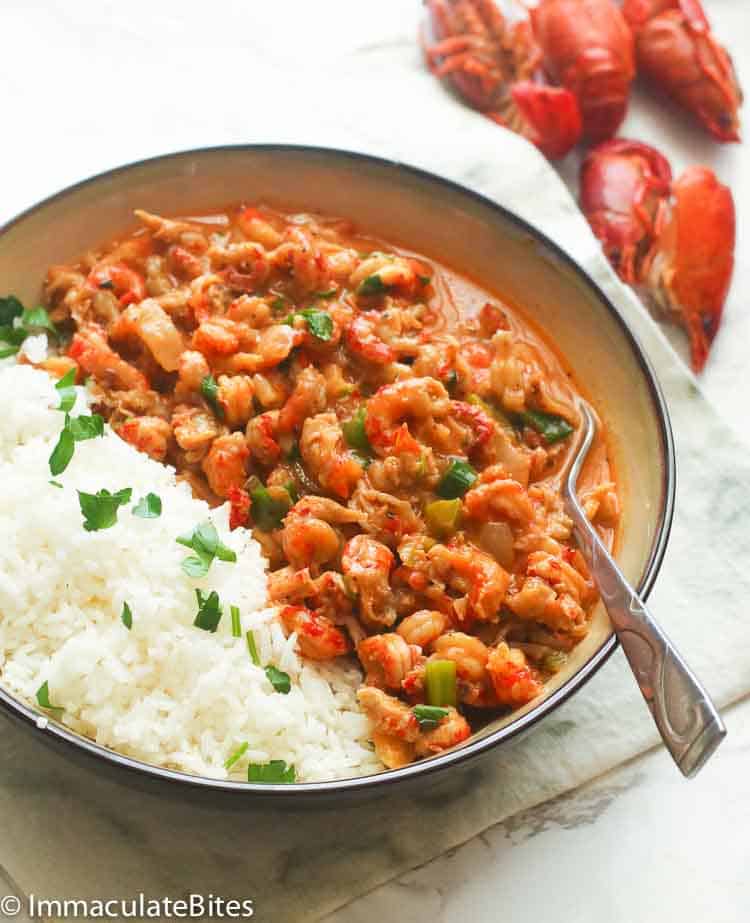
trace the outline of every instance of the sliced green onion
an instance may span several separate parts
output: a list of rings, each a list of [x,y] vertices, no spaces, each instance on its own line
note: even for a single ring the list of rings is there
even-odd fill
[[[372,455],[373,450],[367,435],[366,426],[367,411],[365,406],[361,406],[355,412],[352,417],[342,423],[341,428],[345,440],[348,446],[365,456]]]
[[[37,703],[43,708],[53,711],[63,712],[64,709],[51,703],[49,697],[49,692],[48,681],[45,681],[39,688],[36,693]]]
[[[461,499],[431,501],[425,508],[425,518],[429,531],[438,538],[445,538],[453,534],[457,529],[460,521],[461,511]]]
[[[267,488],[260,484],[250,491],[251,503],[251,511],[254,525],[264,532],[269,532],[280,527],[283,519],[292,505],[292,500],[288,493],[281,495],[272,494]]]
[[[246,740],[235,750],[225,762],[224,765],[225,769],[229,770],[235,765],[248,749],[249,744]]]
[[[265,764],[248,764],[248,782],[275,784],[288,784],[296,781],[296,774],[294,766],[289,766],[282,760],[273,760]]]
[[[284,486],[284,488],[287,492],[293,504],[299,500],[299,494],[296,485],[294,481],[288,481]]]
[[[254,636],[252,630],[248,630],[246,633],[246,641],[248,650],[251,660],[255,666],[260,666],[260,661]]]
[[[235,604],[230,606],[232,636],[237,638],[241,637],[241,631],[240,610]]]
[[[555,673],[559,672],[567,662],[568,656],[564,651],[551,651],[544,656],[541,666],[546,672]]]
[[[477,479],[478,475],[474,468],[466,461],[459,459],[453,459],[438,485],[436,491],[439,496],[445,499],[450,500],[462,497]]]
[[[503,421],[507,423],[507,418],[505,418],[501,411],[480,397],[479,395],[473,393],[466,396],[466,402],[470,404],[478,407],[484,411],[489,416],[497,420]]]
[[[218,385],[214,377],[210,374],[202,379],[200,388],[203,396],[214,412],[219,419],[223,419],[224,413],[223,408],[218,399]]]
[[[456,664],[453,660],[428,660],[425,669],[425,685],[427,704],[434,706],[455,706],[457,701]]]
[[[550,445],[563,440],[572,434],[574,430],[573,426],[563,417],[534,410],[528,410],[516,416],[521,423],[533,429],[543,437],[546,443]]]
[[[416,705],[412,710],[420,725],[421,731],[427,731],[435,729],[444,718],[448,716],[449,710],[446,708],[430,705]]]
[[[283,694],[289,694],[291,687],[291,683],[290,676],[285,672],[278,669],[274,665],[270,665],[265,668],[266,676],[276,692]]]
[[[299,448],[299,444],[297,440],[293,440],[288,450],[285,454],[285,460],[289,462],[298,462],[301,458],[301,454]]]

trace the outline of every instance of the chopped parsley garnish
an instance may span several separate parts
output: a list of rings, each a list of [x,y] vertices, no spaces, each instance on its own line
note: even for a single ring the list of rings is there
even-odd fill
[[[161,514],[162,510],[162,502],[159,496],[150,492],[139,500],[132,510],[132,515],[146,519],[158,518]]]
[[[206,597],[200,589],[196,589],[196,594],[198,605],[198,613],[192,625],[212,633],[216,632],[223,613],[218,594],[216,591],[211,591]]]
[[[59,475],[67,468],[74,454],[75,440],[73,434],[67,425],[67,420],[66,424],[60,434],[58,441],[53,450],[49,458],[49,466],[51,474],[55,476]]]
[[[241,637],[241,632],[240,609],[235,605],[231,605],[230,610],[231,618],[232,636],[237,638]]]
[[[182,563],[182,569],[189,577],[204,577],[207,573],[215,557],[224,562],[236,562],[236,553],[221,542],[214,526],[210,521],[205,521],[194,528],[192,533],[177,537],[176,541],[180,544],[193,550],[195,554],[184,559]]]
[[[467,462],[461,459],[453,459],[437,486],[436,491],[441,498],[448,500],[456,499],[464,495],[477,479],[478,475],[473,467]]]
[[[0,347],[0,359],[7,358],[17,353],[21,344],[27,335],[24,329],[14,326],[14,321],[22,316],[24,309],[22,304],[15,296],[11,295],[0,299],[0,343],[8,344]]]
[[[318,339],[322,341],[329,341],[333,334],[334,326],[332,317],[328,312],[314,308],[310,308],[290,314],[286,320],[287,324],[292,325],[297,317],[303,318],[310,333]]]
[[[357,290],[357,295],[367,296],[382,295],[388,291],[388,286],[384,283],[379,275],[374,274],[365,278],[359,286]]]
[[[60,474],[66,469],[74,454],[74,445],[76,441],[82,441],[104,435],[104,420],[100,415],[82,416],[71,418],[66,412],[64,425],[57,443],[50,456],[49,461],[50,473],[55,476]]]
[[[291,682],[288,674],[278,669],[274,665],[270,665],[265,668],[266,676],[276,692],[283,694],[289,694],[291,687]]]
[[[0,344],[8,344],[0,347],[0,358],[6,358],[16,354],[27,336],[40,330],[46,330],[57,336],[57,330],[46,309],[40,306],[32,309],[26,309],[17,297],[11,295],[0,299]]]
[[[441,720],[448,716],[449,710],[446,708],[428,705],[416,705],[412,710],[419,723],[421,731],[426,731],[435,729],[439,724]]]
[[[0,299],[0,326],[11,326],[16,317],[20,317],[24,313],[24,308],[19,299],[12,295]]]
[[[132,612],[127,602],[124,602],[121,614],[121,620],[123,624],[128,630],[132,630]]]
[[[256,666],[260,666],[260,661],[254,636],[252,630],[248,630],[246,633],[246,639],[248,651],[252,662]]]
[[[314,293],[312,297],[314,299],[318,299],[325,300],[333,298],[337,295],[337,288],[332,288],[327,290]]]
[[[57,488],[62,489],[63,489],[63,485],[59,482],[55,480],[51,480],[50,479],[49,484]]]
[[[334,327],[333,320],[330,314],[324,311],[313,309],[307,309],[302,312],[302,316],[306,318],[308,328],[313,335],[322,341],[327,341],[331,339]]]
[[[89,531],[99,531],[109,528],[117,522],[117,514],[119,507],[125,505],[130,502],[132,494],[132,488],[126,488],[111,494],[106,488],[101,490],[94,494],[77,491],[81,510],[84,517],[84,530]]]
[[[54,385],[60,396],[60,404],[57,409],[67,414],[74,406],[76,399],[75,383],[76,375],[76,369],[72,368]]]
[[[37,703],[43,708],[53,711],[62,712],[64,709],[51,703],[49,697],[49,692],[48,681],[45,681],[39,688],[36,693]]]
[[[66,426],[71,432],[76,442],[92,439],[104,435],[104,418],[98,414],[92,415],[82,415],[75,417],[66,418]]]
[[[542,436],[546,443],[550,445],[563,440],[573,433],[574,429],[569,422],[560,416],[533,410],[528,410],[520,414],[516,415],[515,419],[521,424],[529,427],[537,432]]]
[[[282,760],[273,760],[265,764],[249,764],[247,777],[249,782],[272,784],[287,784],[296,782],[296,774],[294,766],[287,766],[286,762]]]
[[[417,278],[421,285],[425,287],[430,284],[431,280],[431,276],[422,275],[418,275]]]
[[[4,325],[0,327],[0,342],[4,343],[9,345],[0,347],[0,358],[6,358],[16,354],[19,350],[20,345],[25,339],[27,335],[25,331],[21,328],[8,325]]]
[[[248,749],[249,744],[246,740],[235,750],[225,762],[224,765],[225,769],[229,770],[238,762]]]
[[[105,279],[99,283],[99,289],[112,290],[115,288],[114,283],[111,279]]]
[[[214,411],[216,415],[219,419],[223,419],[224,413],[223,406],[219,403],[218,394],[218,385],[214,377],[210,374],[201,380],[201,392],[203,396]]]
[[[32,309],[26,309],[22,312],[20,323],[21,327],[29,333],[35,330],[42,329],[47,330],[57,336],[57,328],[51,320],[47,311],[44,307],[39,306]]]

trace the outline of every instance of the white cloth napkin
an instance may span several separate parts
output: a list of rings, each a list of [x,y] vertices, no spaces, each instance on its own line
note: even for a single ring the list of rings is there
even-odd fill
[[[313,13],[285,0],[251,12],[257,27],[244,28],[245,4],[216,3],[224,18],[220,32],[211,18],[198,46],[192,16],[205,15],[203,6],[165,3],[139,26],[149,6],[87,3],[32,20],[35,41],[50,49],[57,83],[43,89],[61,97],[86,85],[86,106],[49,108],[45,132],[66,129],[68,139],[47,162],[33,144],[23,154],[41,173],[9,188],[4,207],[27,204],[35,194],[131,158],[208,143],[296,141],[353,148],[407,161],[465,183],[525,217],[568,250],[608,294],[629,321],[658,371],[671,410],[679,457],[677,513],[666,562],[651,599],[653,610],[721,705],[750,692],[750,647],[746,642],[746,602],[750,589],[747,568],[750,464],[744,447],[699,391],[694,380],[632,294],[614,276],[562,181],[533,148],[464,108],[423,72],[413,41],[416,8],[391,0],[379,4],[377,18],[370,3],[330,3],[325,28],[313,34]],[[580,692],[527,738],[476,768],[457,792],[448,775],[437,787],[408,797],[395,790],[370,805],[341,804],[303,812],[257,810],[240,798],[233,809],[216,810],[192,803],[190,793],[178,789],[170,800],[102,779],[95,770],[83,771],[43,748],[31,735],[3,721],[0,761],[0,863],[20,891],[69,898],[198,893],[254,898],[259,919],[313,920],[380,883],[441,853],[508,816],[576,786],[655,744],[657,735],[620,652]],[[16,80],[12,57],[5,70],[21,95],[17,110],[40,104],[42,89]],[[285,16],[307,16],[284,44],[278,29],[265,44],[260,35]],[[110,116],[113,99],[139,99],[128,125]],[[338,55],[322,76],[310,62],[331,54],[334,35]],[[112,68],[114,57],[131,61],[126,69]],[[162,91],[154,95],[153,80],[162,80]]]

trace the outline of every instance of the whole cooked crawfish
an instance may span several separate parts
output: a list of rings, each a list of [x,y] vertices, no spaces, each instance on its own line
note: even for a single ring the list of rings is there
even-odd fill
[[[577,99],[582,113],[584,134],[591,140],[596,141],[613,136],[623,120],[628,106],[630,86],[635,75],[635,65],[632,33],[619,8],[610,0],[541,0],[530,12],[534,34],[543,54],[545,70],[555,82],[571,90]]]
[[[568,89],[550,86],[544,82],[541,67],[541,53],[534,39],[528,19],[509,25],[493,0],[426,0],[431,25],[437,41],[424,47],[428,64],[437,77],[448,78],[459,93],[475,108],[495,121],[526,137],[551,159],[563,158],[575,145],[581,136],[581,116],[576,99]]]
[[[730,56],[714,37],[699,0],[624,0],[623,13],[635,36],[637,63],[641,72],[687,110],[719,141],[739,141],[738,109],[742,101],[742,95]]]
[[[605,142],[589,152],[581,167],[581,206],[613,266],[624,281],[641,287],[651,302],[684,325],[690,338],[692,367],[697,372],[702,371],[720,324],[723,308],[733,273],[735,241],[735,212],[732,194],[708,167],[691,166],[674,182],[669,162],[656,149],[637,141],[618,139]]]

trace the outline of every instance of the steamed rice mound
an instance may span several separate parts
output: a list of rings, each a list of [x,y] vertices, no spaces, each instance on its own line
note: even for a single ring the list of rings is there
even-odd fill
[[[19,364],[0,368],[0,390],[8,397],[0,422],[0,634],[0,680],[6,689],[37,709],[36,692],[46,680],[51,703],[63,709],[59,721],[107,747],[149,763],[218,778],[227,778],[224,762],[246,741],[249,749],[230,771],[234,779],[246,778],[247,764],[279,759],[295,767],[298,781],[315,781],[359,775],[382,769],[368,742],[368,722],[360,712],[354,694],[362,678],[356,666],[342,660],[327,665],[301,661],[295,650],[295,636],[286,637],[274,610],[267,608],[265,560],[248,530],[229,531],[227,506],[212,510],[175,479],[174,471],[136,451],[105,427],[105,436],[76,444],[72,462],[58,478],[62,489],[51,484],[48,460],[63,425],[58,393],[46,373]],[[187,578],[179,565],[190,552],[174,540],[210,517],[224,543],[237,553],[237,563],[214,561],[205,579]],[[118,490],[133,488],[132,502],[119,508],[117,524],[101,531],[85,532],[76,491]],[[195,589],[218,591],[224,613],[215,635],[192,626],[197,612]],[[140,519],[131,513],[136,501],[151,491],[161,497],[163,509],[158,519]],[[288,696],[275,691],[263,669],[270,663],[289,674],[293,684]],[[231,635],[230,603],[240,607],[243,635],[237,639]],[[252,664],[243,634],[252,628],[262,667]],[[133,613],[131,631],[120,620],[125,601]],[[88,412],[81,388],[74,413]]]

